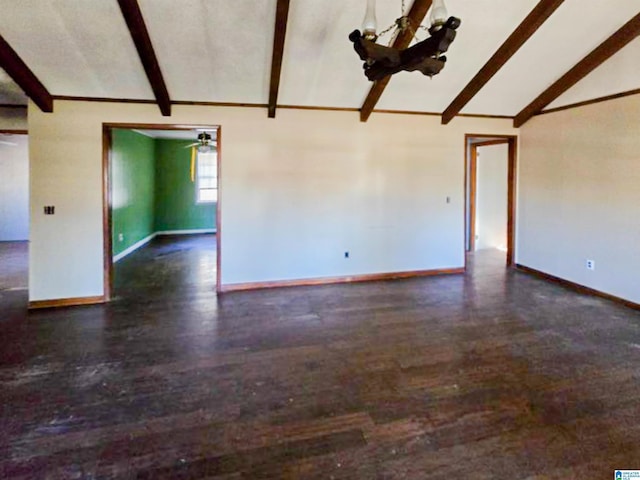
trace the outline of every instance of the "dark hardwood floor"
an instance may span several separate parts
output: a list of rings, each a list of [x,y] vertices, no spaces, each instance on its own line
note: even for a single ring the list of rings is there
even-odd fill
[[[229,293],[217,299],[213,288],[215,261],[209,237],[192,237],[172,243],[161,239],[118,263],[117,299],[110,305],[22,313],[0,321],[0,478],[201,478],[238,479],[282,478],[367,479],[611,479],[614,468],[640,469],[640,313],[601,299],[581,295],[520,272],[505,269],[502,255],[483,251],[470,260],[469,274],[383,282]]]

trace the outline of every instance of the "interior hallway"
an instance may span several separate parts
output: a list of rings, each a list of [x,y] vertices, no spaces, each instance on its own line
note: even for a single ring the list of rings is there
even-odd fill
[[[479,252],[470,257],[469,274],[383,282],[228,293],[216,300],[209,260],[189,248],[174,248],[160,240],[141,252],[151,262],[118,287],[128,292],[110,305],[39,311],[0,325],[0,478],[40,476],[123,478],[410,478],[418,479],[481,478],[608,478],[614,468],[633,468],[640,456],[639,397],[640,313],[603,300],[582,295],[507,268],[494,251]],[[118,267],[134,269],[136,260],[133,256]]]

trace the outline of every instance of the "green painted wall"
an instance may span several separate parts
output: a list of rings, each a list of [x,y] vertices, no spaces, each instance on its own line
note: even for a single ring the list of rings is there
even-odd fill
[[[214,229],[216,224],[216,203],[196,204],[196,198],[195,183],[191,182],[190,173],[191,149],[184,147],[190,143],[186,141],[158,139],[156,143],[156,169],[155,208],[155,231],[201,229]]]
[[[127,130],[113,129],[112,134],[112,228],[112,236],[113,254],[116,255],[154,232],[155,191],[155,141],[149,137]],[[119,234],[123,234],[123,240],[119,240]]]

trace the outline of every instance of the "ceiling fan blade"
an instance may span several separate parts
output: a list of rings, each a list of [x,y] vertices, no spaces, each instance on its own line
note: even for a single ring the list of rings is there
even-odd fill
[[[193,143],[183,147],[184,148],[191,148],[191,147],[200,145],[200,142],[197,142]]]

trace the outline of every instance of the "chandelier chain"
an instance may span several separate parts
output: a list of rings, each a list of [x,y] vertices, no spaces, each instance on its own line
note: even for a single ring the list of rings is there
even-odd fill
[[[394,23],[391,25],[380,33],[379,32],[378,37],[382,37],[383,36],[390,31],[397,27],[396,23]]]
[[[401,0],[401,17],[399,18],[392,24],[387,28],[378,34],[378,38],[382,37],[392,30],[396,30],[389,40],[389,47],[401,31],[408,29],[411,34],[413,39],[420,41],[416,35],[419,28],[425,31],[429,31],[429,28],[421,24],[416,27],[413,26],[410,18],[405,14],[406,8],[406,4],[405,0]],[[400,28],[401,20],[405,20],[404,21],[405,28]]]

